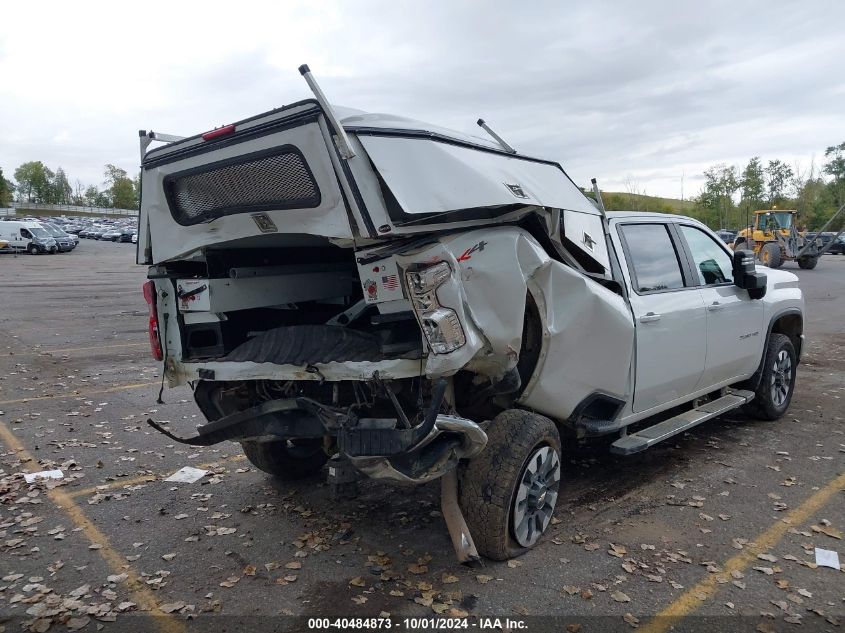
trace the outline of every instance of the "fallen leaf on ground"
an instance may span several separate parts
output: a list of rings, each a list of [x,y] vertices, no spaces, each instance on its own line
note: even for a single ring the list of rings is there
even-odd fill
[[[620,602],[624,602],[626,603],[631,601],[630,597],[624,593],[620,591],[615,592],[611,593],[611,598],[615,601]]]
[[[813,525],[810,529],[814,532],[820,533],[836,539],[842,539],[842,533],[839,531],[829,526],[823,525]]]
[[[610,544],[610,548],[607,553],[613,556],[622,558],[621,557],[627,554],[627,549],[623,546],[614,544]]]

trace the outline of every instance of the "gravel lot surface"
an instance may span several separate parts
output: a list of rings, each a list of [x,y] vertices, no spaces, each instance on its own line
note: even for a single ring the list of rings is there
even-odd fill
[[[0,256],[0,630],[153,630],[306,630],[307,620],[273,616],[390,617],[394,629],[408,630],[404,617],[466,616],[469,629],[486,629],[486,615],[513,619],[533,630],[577,631],[722,629],[770,631],[845,630],[845,574],[815,565],[814,547],[836,551],[845,561],[845,256],[826,256],[812,272],[785,265],[799,275],[807,300],[806,346],[791,407],[781,421],[762,423],[732,413],[632,458],[613,457],[600,446],[568,450],[555,524],[538,547],[517,560],[468,568],[457,564],[440,514],[438,483],[407,489],[366,481],[357,500],[335,501],[321,478],[285,485],[250,467],[236,443],[198,449],[175,444],[145,425],[149,416],[189,436],[201,418],[188,389],[164,390],[164,404],[156,404],[161,367],[150,356],[146,330],[147,309],[140,290],[146,270],[134,264],[134,245],[83,241],[73,253],[50,256]],[[185,465],[212,471],[196,484],[174,484],[162,480]],[[64,480],[27,485],[21,473],[62,468]]]

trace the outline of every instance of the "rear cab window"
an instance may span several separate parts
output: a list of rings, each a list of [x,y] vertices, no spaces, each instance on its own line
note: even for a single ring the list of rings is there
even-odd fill
[[[658,223],[633,223],[620,225],[628,265],[632,280],[633,289],[639,294],[680,289],[685,287],[680,261],[666,224]]]

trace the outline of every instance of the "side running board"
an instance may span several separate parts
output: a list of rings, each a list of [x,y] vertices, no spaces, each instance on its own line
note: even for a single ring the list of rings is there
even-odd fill
[[[755,394],[750,391],[728,389],[726,395],[711,401],[659,423],[618,439],[611,446],[611,453],[622,455],[629,455],[643,451],[657,443],[672,437],[751,401]]]

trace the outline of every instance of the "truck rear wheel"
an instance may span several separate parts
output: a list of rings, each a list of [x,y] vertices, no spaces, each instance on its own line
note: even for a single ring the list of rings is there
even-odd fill
[[[783,334],[774,333],[770,335],[766,350],[762,374],[759,385],[755,391],[755,398],[744,408],[751,416],[764,420],[777,420],[786,412],[793,394],[796,377],[797,362],[794,347],[789,337]]]
[[[769,243],[764,245],[760,252],[760,258],[762,265],[775,269],[780,267],[782,263],[782,258],[779,245],[775,243]]]
[[[296,440],[282,440],[267,442],[261,442],[249,441],[241,443],[247,459],[257,468],[267,473],[286,480],[300,479],[312,475],[319,471],[328,459],[320,438],[309,438]]]
[[[818,256],[808,256],[806,257],[802,257],[798,259],[798,264],[801,269],[806,269],[810,270],[815,268],[818,262]]]
[[[552,421],[540,415],[521,410],[508,410],[498,414],[487,430],[488,443],[483,452],[470,461],[461,475],[460,484],[460,504],[477,549],[482,555],[495,560],[503,560],[523,554],[537,543],[550,524],[558,496],[561,476],[561,445],[558,430]]]

